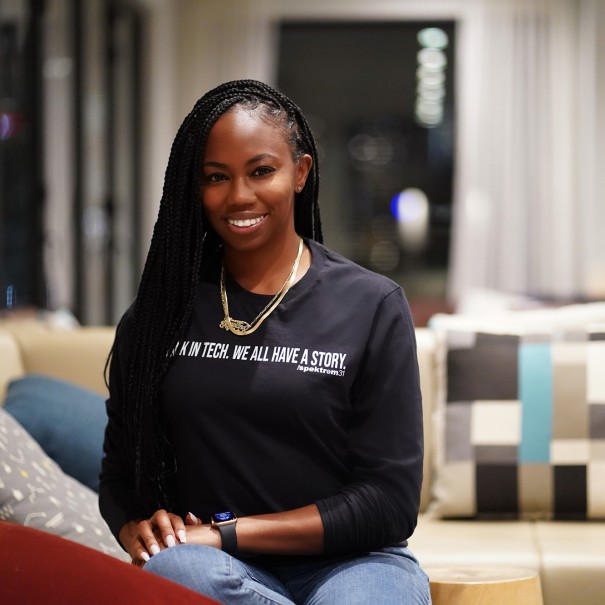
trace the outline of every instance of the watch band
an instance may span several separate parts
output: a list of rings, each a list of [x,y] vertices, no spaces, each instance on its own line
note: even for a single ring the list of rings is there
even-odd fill
[[[237,537],[236,532],[236,522],[234,521],[224,525],[220,525],[216,526],[219,531],[221,535],[222,545],[222,550],[230,554],[235,554],[238,549]]]
[[[220,513],[216,513],[211,516],[211,523],[212,527],[218,530],[221,534],[222,550],[230,554],[236,553],[238,549],[236,530],[237,516],[231,512],[224,512]]]

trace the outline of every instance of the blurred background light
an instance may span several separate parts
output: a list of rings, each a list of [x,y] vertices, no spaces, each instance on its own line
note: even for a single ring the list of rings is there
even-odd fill
[[[422,48],[417,52],[417,94],[415,110],[415,117],[418,123],[427,128],[435,127],[443,121],[443,109],[445,93],[445,75],[444,71],[447,65],[447,58],[443,50],[448,46],[449,40],[445,31],[439,27],[422,28],[417,35],[418,42]]]
[[[370,250],[370,256],[369,258],[372,268],[380,272],[391,272],[397,267],[400,261],[401,254],[397,244],[390,240],[383,240],[373,244]]]
[[[447,59],[445,54],[441,49],[424,48],[418,52],[418,60],[419,64],[433,70],[443,70],[447,64]]]
[[[406,252],[415,253],[422,251],[427,244],[429,229],[429,199],[421,189],[415,188],[408,188],[396,195],[391,201],[391,211],[397,222],[397,228],[400,245]]]
[[[21,132],[24,122],[23,118],[20,114],[12,112],[2,112],[0,115],[0,140],[7,140],[16,136]]]
[[[443,90],[444,85],[445,81],[445,77],[442,71],[434,71],[418,77],[417,89]]]
[[[349,144],[349,152],[354,159],[360,162],[369,162],[373,164],[387,164],[392,160],[394,151],[391,141],[384,137],[380,136],[373,136],[366,134],[360,134],[353,137]]]
[[[440,28],[433,27],[429,28],[425,28],[419,31],[417,37],[419,44],[424,47],[439,49],[443,49],[448,46],[449,40],[445,31]]]
[[[15,306],[16,298],[16,290],[14,284],[9,284],[6,288],[6,308],[11,309]]]

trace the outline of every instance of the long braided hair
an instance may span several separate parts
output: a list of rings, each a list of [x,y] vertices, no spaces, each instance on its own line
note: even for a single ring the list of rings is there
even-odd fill
[[[204,260],[210,258],[221,244],[205,216],[201,200],[201,169],[207,138],[212,127],[221,116],[237,104],[260,112],[261,118],[282,128],[292,150],[292,156],[295,161],[306,153],[312,157],[313,163],[303,190],[295,194],[294,227],[300,235],[323,242],[318,200],[319,179],[317,149],[311,130],[300,109],[283,94],[263,83],[252,80],[239,80],[220,85],[200,98],[179,128],[171,149],[158,216],[154,229],[150,247],[132,312],[128,355],[124,365],[123,421],[125,444],[135,475],[137,492],[151,510],[170,507],[168,479],[175,466],[171,448],[162,431],[158,392],[171,360],[169,355],[188,323],[192,311],[194,294]]]

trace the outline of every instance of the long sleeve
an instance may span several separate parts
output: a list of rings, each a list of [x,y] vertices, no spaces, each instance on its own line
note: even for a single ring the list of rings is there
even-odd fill
[[[353,417],[349,432],[351,460],[354,481],[335,495],[317,502],[325,526],[325,551],[329,553],[374,549],[405,540],[411,535],[416,525],[422,480],[423,440],[422,409],[414,330],[408,306],[401,289],[397,288],[384,298],[377,311],[360,369],[353,385]]]

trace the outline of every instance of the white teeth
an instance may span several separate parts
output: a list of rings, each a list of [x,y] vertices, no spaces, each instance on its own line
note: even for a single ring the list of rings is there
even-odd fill
[[[259,218],[240,220],[232,219],[228,219],[228,223],[235,226],[240,227],[249,227],[257,224],[261,222],[265,217],[257,217]]]

